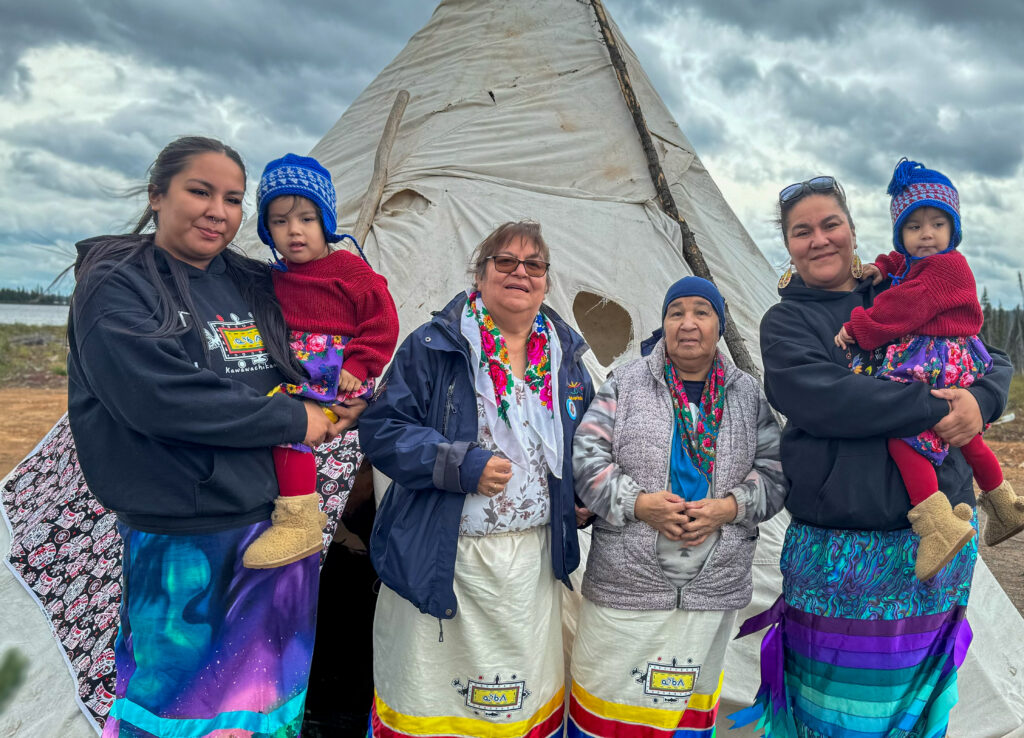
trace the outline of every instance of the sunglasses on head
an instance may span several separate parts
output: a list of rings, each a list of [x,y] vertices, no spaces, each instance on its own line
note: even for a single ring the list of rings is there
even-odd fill
[[[845,201],[845,194],[836,179],[831,176],[819,176],[806,181],[789,185],[779,192],[779,204],[785,204],[799,198],[808,193],[838,193]]]
[[[533,277],[543,277],[548,271],[550,264],[539,259],[519,259],[513,256],[507,255],[493,255],[485,258],[493,261],[495,269],[499,272],[509,274],[515,272],[521,263],[524,267],[527,275]]]

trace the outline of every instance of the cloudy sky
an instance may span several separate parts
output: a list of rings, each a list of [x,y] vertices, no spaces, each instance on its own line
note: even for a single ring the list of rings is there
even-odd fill
[[[824,172],[839,177],[850,195],[861,245],[869,255],[888,248],[891,236],[885,188],[896,160],[905,155],[946,172],[960,189],[965,237],[962,248],[990,297],[1008,306],[1021,302],[1016,272],[1024,267],[1019,243],[1024,225],[1024,56],[1018,43],[1024,28],[1024,4],[1010,0],[925,0],[841,2],[834,0],[691,0],[605,0],[606,6],[721,189],[769,260],[781,267],[785,260],[780,237],[771,221],[773,200],[781,186]],[[117,196],[140,181],[146,167],[160,147],[177,135],[200,132],[233,143],[256,174],[266,161],[288,151],[307,152],[433,12],[433,0],[309,0],[286,4],[275,0],[178,0],[174,2],[49,0],[32,4],[0,0],[0,286],[43,286],[69,262],[76,239],[124,229],[142,202]]]

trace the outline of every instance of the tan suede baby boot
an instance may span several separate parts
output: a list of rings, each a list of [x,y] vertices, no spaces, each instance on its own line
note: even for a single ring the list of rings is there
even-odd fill
[[[932,494],[923,501],[911,509],[907,516],[914,532],[921,538],[915,564],[915,574],[922,582],[935,576],[971,539],[976,533],[970,522],[973,514],[970,506],[961,502],[954,510],[946,496],[940,491]]]
[[[321,551],[323,544],[323,531],[328,517],[319,509],[319,494],[313,493],[304,495],[277,497],[271,519],[272,525],[259,536],[246,550],[243,557],[243,565],[248,568],[265,569],[283,566]]]
[[[1024,530],[1024,497],[1016,495],[1009,482],[1004,480],[998,487],[987,492],[982,492],[978,498],[978,503],[987,515],[983,531],[983,539],[986,545],[993,546],[1002,542]]]

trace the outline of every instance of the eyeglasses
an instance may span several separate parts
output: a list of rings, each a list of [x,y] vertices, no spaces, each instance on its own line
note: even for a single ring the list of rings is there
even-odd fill
[[[538,259],[519,259],[513,256],[505,255],[486,256],[487,260],[492,260],[495,268],[498,272],[509,274],[515,272],[521,263],[524,267],[527,275],[533,277],[543,277],[548,271],[550,264]]]
[[[819,176],[806,181],[790,185],[781,190],[779,194],[779,204],[785,204],[799,198],[808,193],[826,193],[835,192],[845,201],[845,193],[837,180],[831,176]]]

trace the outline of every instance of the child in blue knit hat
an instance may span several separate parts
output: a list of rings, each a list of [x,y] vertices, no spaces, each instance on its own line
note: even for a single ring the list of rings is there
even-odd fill
[[[399,329],[396,309],[384,277],[374,272],[364,260],[345,250],[331,250],[330,245],[346,237],[336,234],[336,195],[330,173],[313,158],[289,154],[266,165],[258,189],[258,234],[275,257],[274,288],[288,326],[292,352],[311,377],[301,385],[283,384],[274,390],[321,403],[330,416],[327,406],[372,395],[373,378],[380,374],[395,349]],[[272,518],[272,526],[247,548],[242,561],[248,568],[270,568],[284,565],[321,551],[326,517],[320,510],[316,484],[316,464],[310,448],[302,446],[283,446],[272,449],[280,491]]]
[[[854,342],[868,351],[889,343],[878,377],[901,382],[924,381],[934,388],[967,387],[991,368],[991,358],[977,336],[984,322],[972,271],[957,249],[962,237],[958,192],[946,176],[905,158],[898,163],[889,186],[895,252],[879,256],[874,265],[864,266],[864,276],[880,281],[885,274],[892,278],[892,286],[876,297],[871,308],[856,308],[835,339],[841,349]],[[974,537],[971,506],[962,503],[953,509],[946,495],[939,491],[935,467],[943,462],[949,447],[934,431],[928,429],[915,437],[889,440],[888,449],[901,474],[913,506],[907,517],[921,538],[914,572],[922,581],[931,578]],[[1024,530],[1024,497],[1018,497],[1004,478],[997,459],[979,434],[960,449],[982,491],[978,501],[987,514],[984,540],[992,546]]]

